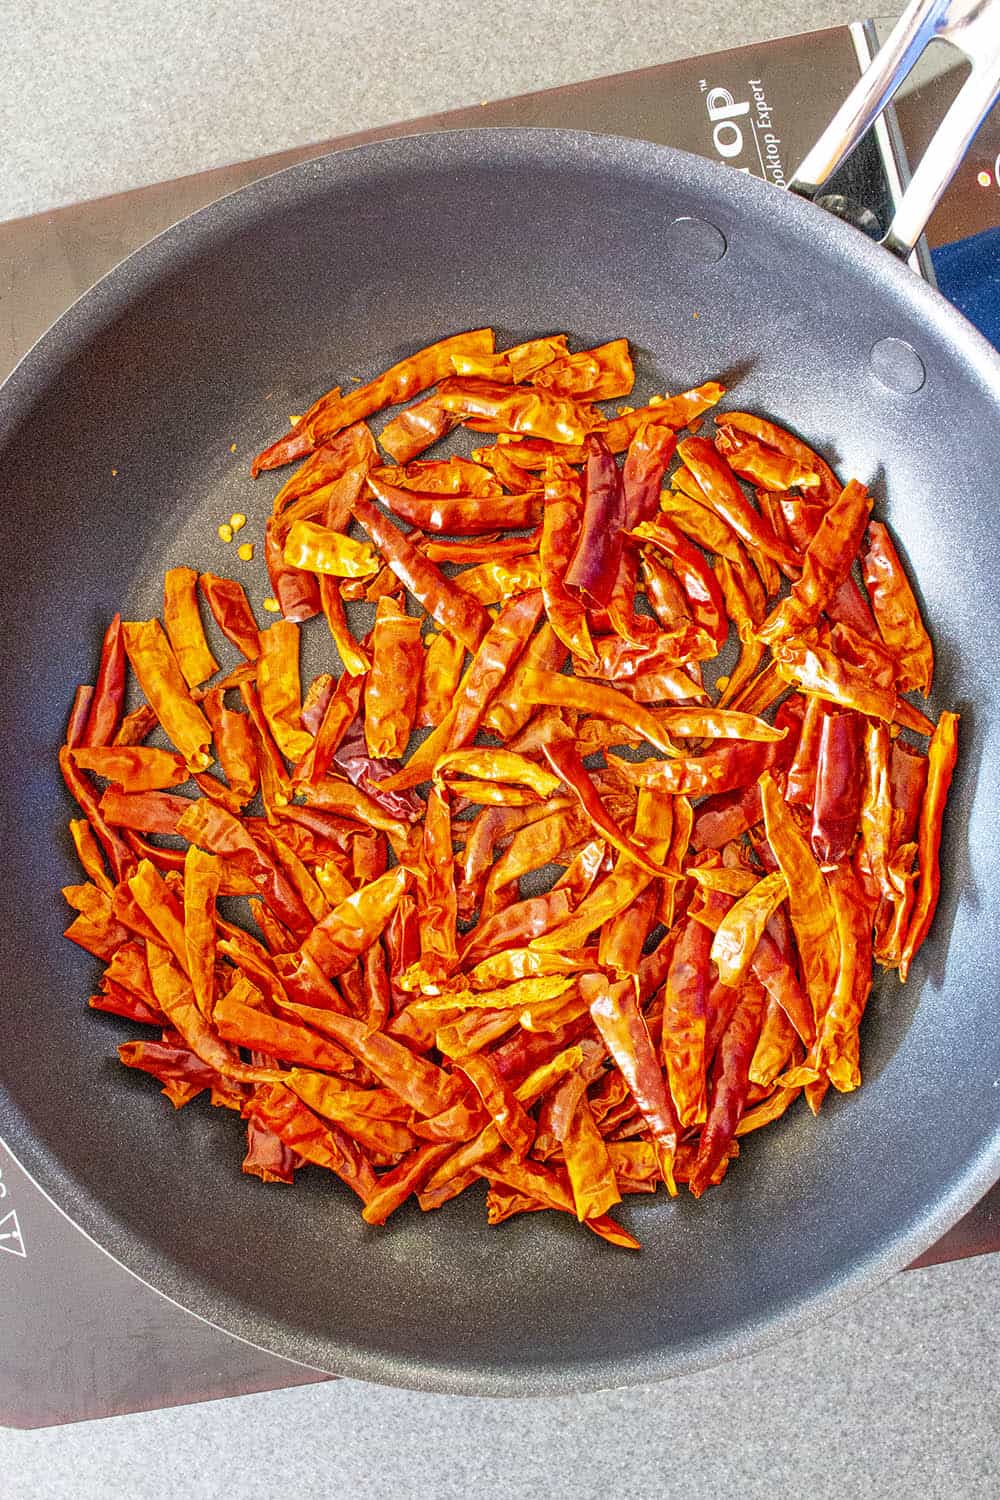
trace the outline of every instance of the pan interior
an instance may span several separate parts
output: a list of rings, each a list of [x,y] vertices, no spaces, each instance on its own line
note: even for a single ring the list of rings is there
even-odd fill
[[[161,1290],[233,1332],[326,1370],[430,1388],[495,1393],[545,1393],[658,1378],[749,1346],[903,1264],[983,1191],[997,1168],[996,928],[997,634],[995,474],[1000,470],[1000,379],[983,346],[936,296],[845,227],[763,185],[660,147],[557,132],[477,132],[393,142],[305,164],[227,199],[172,230],[120,267],[55,326],[0,394],[3,511],[6,769],[3,785],[4,1135],[40,1183],[102,1244]],[[644,1241],[641,1255],[617,1253],[554,1214],[528,1216],[491,1231],[474,1192],[432,1216],[407,1207],[382,1232],[364,1227],[348,1189],[312,1170],[291,1190],[241,1176],[239,1127],[228,1112],[197,1103],[172,1116],[150,1080],[119,1069],[113,1052],[131,1029],[85,1008],[98,966],[59,937],[67,918],[58,887],[76,878],[55,756],[74,684],[94,671],[101,630],[115,608],[140,619],[158,610],[163,570],[179,563],[226,572],[238,565],[216,536],[217,523],[242,510],[257,541],[282,474],[247,479],[248,459],[334,381],[348,386],[441,335],[486,323],[511,340],[564,329],[578,347],[627,334],[637,354],[643,391],[676,391],[717,374],[732,385],[726,404],[769,413],[799,430],[840,468],[870,483],[905,549],[939,648],[935,706],[963,709],[963,744],[944,845],[945,889],[935,929],[905,989],[893,977],[877,984],[864,1027],[862,1092],[829,1099],[815,1122],[800,1104],[777,1126],[749,1139],[724,1184],[701,1201],[631,1201],[620,1217]],[[878,377],[869,351],[890,336],[913,346],[927,373],[918,392],[897,391]],[[268,592],[262,572],[239,569],[257,603]]]

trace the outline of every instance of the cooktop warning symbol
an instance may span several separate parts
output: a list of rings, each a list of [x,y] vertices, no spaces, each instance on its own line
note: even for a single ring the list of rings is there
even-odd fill
[[[0,1249],[26,1259],[26,1252],[16,1211],[10,1210],[0,1221]]]

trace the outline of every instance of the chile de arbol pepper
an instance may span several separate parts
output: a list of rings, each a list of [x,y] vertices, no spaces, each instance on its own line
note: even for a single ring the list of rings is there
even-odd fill
[[[871,500],[863,486],[852,480],[825,513],[804,554],[801,575],[793,584],[787,597],[781,601],[759,630],[759,638],[767,645],[801,632],[814,624],[839,585],[849,573],[870,514]]]
[[[599,435],[591,435],[587,440],[587,459],[583,518],[575,549],[564,574],[564,583],[582,591],[596,604],[605,606],[611,597],[622,549],[622,532],[626,514],[622,474],[613,456]]]
[[[735,1135],[746,1105],[750,1067],[760,1034],[764,1014],[765,992],[760,984],[751,978],[741,989],[735,1010],[723,1034],[711,1073],[706,1121],[689,1184],[693,1194],[698,1198],[708,1185]]]
[[[176,566],[166,573],[164,583],[164,627],[188,687],[194,689],[218,671],[218,664],[208,646],[201,620],[197,600],[198,575],[195,570]]]
[[[868,545],[863,557],[863,573],[878,628],[885,644],[897,659],[900,671],[899,686],[903,692],[914,688],[927,696],[931,690],[934,662],[932,645],[922,620],[917,602],[887,528],[881,522],[871,522],[868,531]]]
[[[402,583],[410,590],[441,627],[456,637],[470,650],[475,651],[489,627],[489,618],[481,606],[455,586],[440,570],[417,550],[404,534],[367,501],[359,500],[354,504],[354,515],[368,533]]]
[[[821,487],[821,477],[817,471],[802,462],[741,433],[738,428],[723,426],[716,437],[716,447],[739,477],[770,491],[786,491],[794,487],[807,490]]]
[[[620,338],[591,349],[571,353],[564,348],[526,377],[533,384],[544,388],[558,395],[570,396],[591,402],[609,400],[629,396],[634,383],[634,369],[627,339]]]
[[[237,582],[209,573],[200,573],[198,584],[215,621],[221,631],[243,654],[252,663],[259,655],[259,629],[242,586]]]
[[[192,700],[174,654],[159,622],[155,620],[140,622],[123,623],[125,647],[134,672],[163,729],[193,771],[205,770],[213,762],[210,750],[211,734],[210,727],[199,706]]]
[[[730,428],[757,438],[760,442],[794,460],[805,470],[819,477],[818,498],[827,503],[831,503],[841,491],[842,487],[833,471],[823,458],[801,440],[785,429],[766,419],[746,412],[733,411],[718,414],[718,425],[725,430]]]
[[[816,857],[822,865],[838,864],[849,856],[858,831],[863,785],[862,747],[866,721],[850,710],[832,710],[822,716],[817,757],[812,816],[811,845]]]
[[[958,714],[946,711],[941,715],[929,745],[927,785],[920,813],[918,841],[919,880],[913,911],[903,944],[899,967],[900,978],[905,981],[914,956],[927,934],[939,899],[940,887],[939,855],[945,804],[957,757]]]
[[[100,746],[112,743],[120,722],[125,694],[127,664],[121,617],[117,613],[108,626],[103,639],[98,672],[85,726],[83,730],[81,743],[87,746]]]
[[[252,475],[282,465],[307,454],[346,427],[362,420],[386,406],[404,402],[450,374],[452,356],[463,352],[490,354],[493,349],[493,335],[490,329],[480,329],[443,339],[402,360],[374,380],[343,395],[336,387],[313,404],[290,433],[257,456],[251,468]]]
[[[442,382],[438,394],[440,402],[446,411],[460,413],[462,420],[478,431],[532,436],[565,445],[583,443],[588,433],[604,424],[599,414],[570,398],[557,396],[540,389],[511,388],[485,381],[455,379]]]
[[[831,998],[840,960],[840,948],[834,908],[827,884],[807,842],[795,823],[770,774],[765,772],[760,781],[763,813],[769,845],[787,884],[789,910],[802,961],[804,975],[816,1022],[821,1022]]]
[[[675,1191],[672,1168],[679,1138],[679,1122],[644,1020],[639,1010],[632,985],[627,982],[609,984],[594,976],[590,982],[582,985],[585,996],[589,996],[591,1015],[600,1034],[619,1067],[655,1143],[659,1169],[669,1190]]]
[[[546,472],[542,532],[539,549],[543,597],[547,619],[552,629],[568,650],[586,660],[593,660],[593,650],[585,609],[580,600],[572,595],[566,585],[566,572],[579,544],[583,512],[579,480],[564,466],[554,461]]]
[[[378,601],[372,640],[372,666],[365,680],[364,695],[365,731],[368,753],[374,757],[398,758],[405,750],[415,721],[424,653],[419,619],[409,616],[389,597]]]
[[[692,437],[680,441],[678,451],[685,465],[692,474],[706,503],[727,522],[746,545],[772,558],[783,570],[795,576],[798,572],[798,560],[794,552],[776,536],[767,522],[747,501],[735,477],[725,460],[707,439]]]

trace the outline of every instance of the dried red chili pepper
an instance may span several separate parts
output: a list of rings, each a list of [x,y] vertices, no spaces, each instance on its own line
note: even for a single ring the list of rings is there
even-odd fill
[[[816,765],[816,774],[812,817],[811,844],[817,859],[824,865],[836,864],[849,857],[858,831],[863,786],[862,749],[865,722],[857,713],[830,711],[822,716]]]
[[[621,1072],[648,1127],[657,1151],[658,1168],[669,1191],[675,1192],[672,1169],[679,1138],[679,1121],[652,1044],[646,1024],[639,1010],[631,983],[610,984],[596,977],[589,983],[581,983],[585,995],[590,995],[590,1015]]]
[[[702,502],[700,490],[687,469],[679,468],[672,477],[673,488],[661,491],[659,498],[659,510],[675,527],[698,546],[715,555],[721,560],[737,561],[742,544],[729,523]]]
[[[100,811],[107,823],[113,827],[122,828],[148,833],[173,835],[177,833],[179,820],[191,807],[191,800],[182,796],[157,791],[123,792],[114,787],[109,787],[100,798]]]
[[[210,727],[201,710],[191,698],[175,656],[159,622],[155,620],[123,623],[125,648],[134,672],[164,731],[193,770],[205,770],[212,760],[209,748],[211,740]]]
[[[777,871],[758,880],[745,895],[741,896],[723,917],[712,941],[711,956],[723,983],[732,986],[741,984],[753,958],[769,918],[787,896],[787,886],[784,874]]]
[[[669,565],[647,549],[640,562],[640,575],[647,601],[657,621],[664,630],[673,631],[691,619],[690,607],[684,592]]]
[[[182,755],[150,747],[122,747],[102,745],[93,747],[82,746],[73,751],[73,759],[80,769],[91,772],[112,782],[126,792],[140,792],[163,789],[181,784],[189,779],[189,772]]]
[[[407,464],[462,423],[461,412],[446,410],[437,390],[401,412],[383,428],[378,440],[385,451],[401,465]]]
[[[146,1072],[163,1084],[162,1092],[177,1109],[187,1103],[206,1089],[214,1089],[225,1083],[217,1070],[200,1059],[183,1041],[177,1032],[167,1029],[160,1041],[137,1041],[118,1046],[118,1057],[124,1066]]]
[[[801,958],[804,975],[816,1022],[821,1023],[831,998],[840,960],[839,942],[834,908],[827,883],[805,838],[800,831],[769,773],[765,773],[760,782],[763,813],[769,845],[787,883],[789,911]]]
[[[745,787],[756,781],[775,760],[779,747],[774,743],[735,740],[719,743],[697,756],[658,761],[628,762],[613,756],[614,770],[624,780],[635,786],[673,795],[702,796]]]
[[[794,576],[798,573],[798,560],[794,551],[779,539],[764,518],[749,504],[728,464],[707,439],[692,437],[680,441],[678,451],[685,465],[692,474],[706,503],[730,525],[740,539],[749,547],[770,557],[785,571]]]
[[[663,515],[654,521],[641,523],[632,534],[639,540],[660,547],[670,558],[698,623],[710,634],[714,648],[711,654],[715,655],[727,638],[729,629],[724,600],[719,584],[701,553]]]
[[[375,1192],[378,1180],[364,1151],[335,1124],[325,1124],[282,1083],[273,1083],[254,1090],[244,1109],[245,1114],[273,1133],[300,1158],[332,1170],[366,1202]]]
[[[126,669],[126,657],[121,616],[115,613],[103,637],[99,666],[94,691],[81,741],[83,745],[92,747],[108,745],[113,741],[120,722],[125,693]]]
[[[826,1077],[841,1092],[860,1086],[858,1029],[871,988],[872,974],[872,910],[850,862],[840,862],[828,877],[840,939],[841,961],[834,993],[815,1044],[815,1070],[818,1078]]]
[[[533,704],[550,704],[617,720],[640,732],[654,747],[666,753],[673,753],[675,747],[659,717],[637,705],[613,688],[560,673],[529,670],[523,674],[520,685],[523,701]]]
[[[483,604],[490,605],[505,601],[517,595],[537,590],[541,583],[540,559],[536,555],[518,559],[511,563],[500,561],[485,563],[466,569],[458,575],[456,580],[459,587]]]
[[[885,644],[898,661],[900,691],[915,689],[927,696],[931,690],[934,662],[932,645],[922,620],[915,596],[887,528],[881,522],[871,522],[868,531],[868,545],[863,555],[863,574],[880,634]]]
[[[699,1198],[711,1181],[735,1135],[745,1108],[749,1087],[749,1071],[763,1023],[765,997],[764,988],[753,979],[743,984],[733,1015],[723,1034],[710,1076],[707,1115],[689,1184],[693,1194]]]
[[[396,486],[370,474],[368,478],[369,487],[380,501],[397,516],[424,531],[447,533],[452,536],[477,536],[489,531],[495,527],[518,528],[533,526],[541,516],[541,490],[512,496],[501,493],[457,495],[424,494]]]
[[[474,652],[489,627],[489,618],[480,605],[463,593],[414,547],[407,537],[368,502],[359,500],[354,507],[354,515],[368,533],[398,577],[443,629],[447,630]]]
[[[585,659],[592,659],[593,651],[584,607],[567,589],[565,576],[579,541],[583,512],[580,479],[564,466],[554,465],[546,475],[542,534],[539,547],[543,599],[549,624],[568,650]]]
[[[246,1120],[247,1134],[247,1151],[240,1169],[246,1174],[256,1176],[264,1183],[280,1182],[289,1185],[293,1184],[295,1171],[304,1164],[303,1159],[289,1147],[263,1123],[251,1116]]]
[[[622,474],[610,450],[599,435],[591,435],[587,440],[587,456],[583,516],[576,544],[563,576],[564,583],[582,591],[593,601],[602,606],[607,605],[613,589],[622,547],[622,532],[626,515],[625,497]]]
[[[402,403],[450,374],[452,356],[458,354],[490,354],[493,349],[493,330],[480,329],[443,339],[402,360],[374,380],[344,394],[336,387],[314,403],[291,432],[256,457],[251,468],[254,477],[263,470],[278,467],[308,453],[351,424],[361,421],[386,406]]]
[[[182,673],[189,688],[195,688],[218,671],[218,664],[208,646],[201,621],[197,600],[198,573],[191,568],[175,567],[166,572],[164,583],[164,627]]]
[[[311,747],[313,738],[302,726],[302,706],[299,667],[300,631],[296,624],[288,620],[278,620],[267,629],[260,632],[261,655],[258,664],[257,686],[263,715],[279,750],[291,761],[298,761]]]
[[[544,746],[544,754],[553,768],[578,799],[582,809],[598,833],[623,855],[651,875],[660,876],[666,873],[662,866],[653,861],[643,849],[617,825],[598,793],[580,758],[568,743],[558,742]]]
[[[872,501],[864,487],[853,479],[825,512],[803,556],[801,576],[793,583],[790,593],[777,606],[758,631],[759,638],[772,648],[776,642],[801,633],[815,623],[839,586],[849,574],[869,517]]]
[[[940,893],[939,853],[946,800],[957,758],[958,714],[943,711],[929,743],[927,785],[921,807],[918,834],[919,879],[913,911],[903,944],[899,967],[900,978],[905,981],[914,956],[929,931]]]
[[[223,691],[217,689],[206,693],[201,705],[211,726],[218,761],[228,784],[241,803],[246,804],[255,794],[259,785],[259,767],[256,749],[247,716],[225,707]]]
[[[503,606],[474,655],[449,713],[410,758],[405,768],[386,779],[387,788],[397,790],[413,787],[429,777],[441,753],[466,745],[476,735],[491,700],[501,687],[539,620],[543,606],[542,593],[537,591],[513,599]]]
[[[336,977],[371,945],[381,933],[410,881],[409,871],[398,865],[393,871],[378,877],[349,896],[320,921],[315,923],[302,945],[302,949],[328,978]]]
[[[862,715],[892,722],[897,714],[898,697],[893,687],[884,685],[846,662],[831,649],[820,644],[803,640],[776,642],[773,648],[776,669],[779,676],[805,693],[814,694],[842,707],[855,710]]]
[[[811,1043],[815,1034],[815,1024],[811,1003],[801,984],[797,968],[791,922],[780,907],[769,918],[751,960],[752,969],[771,997],[780,1007],[795,1032],[807,1046]]]
[[[732,428],[752,436],[769,447],[794,460],[805,470],[819,476],[818,497],[829,504],[840,492],[842,487],[829,465],[805,443],[786,430],[768,420],[752,414],[736,411],[719,413],[716,420],[719,427],[725,429]]]
[[[598,954],[600,964],[616,976],[638,976],[645,944],[660,920],[661,892],[652,883],[635,900],[628,910],[619,914],[608,923],[601,933]]]
[[[271,1014],[248,1002],[254,995],[253,985],[238,979],[229,992],[217,999],[213,1013],[213,1021],[221,1036],[228,1041],[260,1050],[275,1058],[304,1067],[318,1068],[340,1073],[352,1067],[351,1053],[306,1026]]]
[[[425,637],[425,651],[419,680],[418,703],[415,722],[420,727],[435,727],[444,717],[450,708],[461,678],[466,648],[461,642],[446,633],[442,632]]]
[[[297,764],[294,773],[294,781],[297,786],[307,785],[325,776],[356,718],[363,694],[363,680],[345,672],[338,682],[319,728],[308,751]]]
[[[198,582],[199,587],[220,630],[244,655],[250,663],[255,661],[259,653],[258,626],[242,586],[233,580],[219,577],[210,573],[200,573]]]
[[[700,415],[715,406],[725,393],[725,388],[717,382],[709,381],[700,386],[672,397],[654,397],[649,405],[638,409],[608,423],[605,436],[611,450],[616,453],[624,451],[640,428],[651,421],[676,430],[686,427]]]
[[[622,398],[631,392],[635,377],[627,339],[618,339],[592,349],[571,353],[564,348],[529,375],[517,375],[516,379],[529,379],[533,384],[547,389],[558,395],[571,396],[592,402]]]
[[[712,932],[696,919],[687,917],[674,946],[666,981],[662,1026],[661,1055],[676,1113],[682,1126],[691,1127],[703,1123],[706,1107],[705,1050]]]
[[[706,849],[720,849],[731,840],[738,837],[762,818],[759,789],[755,782],[748,786],[725,793],[713,794],[700,803],[695,813],[691,841],[696,853]]]
[[[365,736],[369,754],[375,757],[400,757],[405,750],[415,720],[423,655],[420,620],[407,615],[391,598],[382,598],[378,604],[372,639],[372,667],[365,680],[364,697]]]
[[[113,883],[109,877],[99,843],[89,822],[84,819],[70,819],[69,828],[77,856],[89,880],[109,895],[113,890]]]
[[[455,379],[440,382],[438,398],[444,410],[459,414],[461,420],[481,432],[512,433],[539,438],[565,445],[580,444],[594,428],[604,425],[600,414],[568,397],[557,396],[540,389],[511,388],[487,381]]]
[[[820,487],[821,476],[809,466],[777,450],[744,435],[734,428],[723,426],[715,438],[716,445],[738,477],[772,491],[786,491],[792,488],[812,489]]]
[[[800,734],[794,754],[786,772],[784,795],[788,804],[802,804],[811,805],[814,799],[819,751],[823,724],[828,707],[819,696],[807,696]]]
[[[287,527],[273,516],[265,523],[264,542],[264,555],[272,591],[284,619],[300,624],[321,612],[321,602],[319,584],[316,575],[285,563],[284,549]]]

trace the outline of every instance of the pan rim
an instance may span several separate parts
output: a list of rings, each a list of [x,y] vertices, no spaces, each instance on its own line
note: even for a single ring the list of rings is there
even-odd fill
[[[253,1337],[246,1330],[248,1314],[228,1292],[223,1297],[124,1226],[91,1190],[33,1141],[30,1121],[1,1088],[3,1133],[11,1154],[46,1198],[100,1250],[153,1291],[224,1333],[308,1368],[431,1392],[519,1397],[579,1393],[660,1380],[694,1371],[771,1344],[837,1311],[860,1290],[875,1286],[909,1263],[973,1206],[1000,1174],[1000,1127],[951,1183],[950,1191],[907,1227],[791,1305],[694,1348],[671,1346],[609,1362],[539,1363],[521,1367],[446,1365],[407,1355],[376,1356],[326,1338],[329,1362],[320,1366],[291,1352],[296,1330],[264,1311],[252,1310]],[[243,222],[243,210],[254,204],[259,214],[280,206],[281,198],[314,178],[317,186],[359,170],[397,170],[408,161],[418,167],[430,144],[463,161],[493,148],[510,160],[536,161],[551,146],[573,151],[581,162],[610,168],[623,156],[657,171],[674,169],[694,186],[715,187],[724,168],[677,149],[622,137],[535,127],[485,127],[421,133],[340,149],[261,178],[177,221],[130,255],[84,292],[22,357],[0,389],[0,448],[6,445],[73,347],[93,340],[106,320],[123,314],[141,288],[155,283],[161,266],[183,237],[211,238]],[[748,175],[730,173],[732,211],[738,216],[740,202],[769,207],[774,223],[831,238],[880,279],[887,275],[887,252],[821,210]],[[891,274],[913,277],[908,287],[920,310],[959,348],[978,376],[1000,396],[1000,354],[936,291],[899,262]]]

